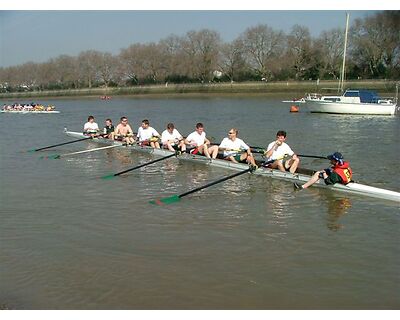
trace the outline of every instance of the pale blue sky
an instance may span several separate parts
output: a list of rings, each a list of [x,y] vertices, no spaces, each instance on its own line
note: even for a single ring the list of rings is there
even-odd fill
[[[31,61],[40,63],[63,54],[75,56],[83,51],[92,49],[117,55],[121,48],[125,48],[134,43],[156,42],[172,34],[181,36],[192,30],[199,30],[206,28],[219,32],[224,42],[232,41],[248,28],[260,24],[267,24],[274,29],[289,32],[293,25],[298,24],[308,27],[313,37],[317,37],[322,31],[327,31],[339,27],[344,29],[345,21],[345,11],[331,11],[327,10],[309,11],[285,11],[281,10],[267,11],[256,10],[250,11],[152,11],[128,11],[0,11],[0,67],[4,67],[21,64]],[[356,18],[362,18],[377,11],[350,11],[350,26]]]

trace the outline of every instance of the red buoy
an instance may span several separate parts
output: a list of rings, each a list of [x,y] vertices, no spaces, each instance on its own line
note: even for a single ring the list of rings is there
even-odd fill
[[[290,109],[290,112],[299,112],[299,106],[293,105],[292,105]]]

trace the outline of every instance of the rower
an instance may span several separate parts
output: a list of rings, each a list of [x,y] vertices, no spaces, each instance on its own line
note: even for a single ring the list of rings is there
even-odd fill
[[[243,140],[237,137],[238,133],[238,129],[234,128],[231,128],[228,133],[228,137],[224,138],[218,148],[221,152],[222,150],[224,159],[237,163],[247,163],[252,166],[256,168],[256,164],[250,148]]]
[[[313,176],[303,185],[297,184],[299,183],[294,183],[295,190],[300,190],[305,189],[317,182],[320,178],[324,179],[325,185],[332,185],[336,183],[340,183],[345,185],[352,181],[352,170],[349,165],[349,162],[345,161],[341,153],[339,151],[327,156],[331,163],[331,167],[320,171],[315,172]]]
[[[160,137],[159,133],[154,129],[155,128],[150,127],[149,120],[145,119],[142,122],[141,127],[138,128],[137,138],[139,142],[140,145],[145,146],[151,146],[149,147],[160,149],[160,145],[158,141]]]
[[[185,144],[189,146],[191,154],[197,154],[204,155],[208,158],[216,159],[218,154],[218,146],[213,146],[209,147],[210,141],[206,138],[206,134],[204,130],[204,125],[201,123],[197,123],[195,131],[188,135],[184,142]]]
[[[273,162],[269,164],[269,167],[273,169],[278,168],[283,172],[289,171],[293,174],[295,173],[299,165],[300,160],[297,156],[292,150],[289,145],[285,143],[287,134],[286,131],[281,130],[276,133],[276,140],[272,142],[268,145],[267,150],[263,155],[267,157],[266,161],[267,163],[273,161]]]
[[[120,118],[120,122],[115,129],[114,134],[114,138],[115,140],[124,142],[130,145],[131,145],[135,142],[133,134],[133,131],[131,127],[128,123],[128,118],[124,116]]]
[[[166,131],[165,129],[162,133],[161,138],[162,147],[171,151],[174,152],[177,150],[184,152],[186,151],[186,146],[184,142],[184,139],[177,129],[175,127],[173,123],[168,123],[167,126]]]
[[[95,119],[91,114],[88,118],[88,120],[84,125],[84,132],[82,132],[86,135],[89,135],[93,137],[95,137],[98,135],[99,129],[98,125],[95,121]]]
[[[115,129],[113,123],[112,125],[112,120],[108,118],[108,119],[105,120],[105,126],[103,130],[103,136],[104,138],[114,140],[114,133]]]

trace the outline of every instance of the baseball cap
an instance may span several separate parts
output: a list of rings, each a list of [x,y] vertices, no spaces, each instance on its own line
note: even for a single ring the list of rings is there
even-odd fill
[[[329,160],[333,160],[341,162],[343,162],[343,157],[341,153],[339,152],[335,152],[332,154],[327,156],[327,157]]]

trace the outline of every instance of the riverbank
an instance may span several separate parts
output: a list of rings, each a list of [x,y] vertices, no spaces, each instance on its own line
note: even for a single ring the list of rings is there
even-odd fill
[[[57,97],[60,98],[88,97],[115,96],[176,96],[197,96],[212,95],[225,96],[229,95],[242,96],[256,95],[267,96],[277,96],[289,99],[302,97],[306,92],[337,93],[337,81],[301,81],[297,82],[291,81],[280,81],[278,82],[257,82],[235,83],[182,84],[173,84],[167,83],[163,85],[154,85],[123,87],[95,88],[42,91],[33,91],[9,93],[0,93],[0,99],[39,98]],[[363,80],[361,81],[346,81],[346,88],[373,89],[383,96],[394,96],[395,92],[395,82],[383,80]]]

